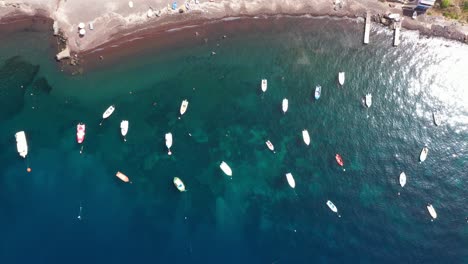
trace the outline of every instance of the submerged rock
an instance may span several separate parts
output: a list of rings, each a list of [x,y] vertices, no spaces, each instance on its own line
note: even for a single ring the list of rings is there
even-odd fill
[[[33,84],[32,87],[33,92],[36,94],[40,94],[40,93],[49,95],[52,89],[52,88],[44,77],[39,77],[41,78],[36,79]]]

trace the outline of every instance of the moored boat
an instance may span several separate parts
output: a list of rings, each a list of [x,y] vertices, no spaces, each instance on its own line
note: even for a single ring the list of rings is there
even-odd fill
[[[168,155],[172,155],[172,153],[170,149],[172,145],[173,142],[172,133],[166,133],[165,136],[165,140],[166,146],[168,149]]]
[[[25,132],[24,131],[20,131],[15,134],[15,135],[17,146],[17,150],[20,156],[24,158],[27,156],[28,152],[28,147],[26,139]]]
[[[264,92],[266,92],[267,88],[267,81],[266,79],[262,79],[261,84],[261,90]]]
[[[338,209],[337,208],[334,204],[334,203],[329,200],[326,202],[326,204],[330,209],[332,211],[335,213],[338,213]]]
[[[320,97],[321,95],[321,86],[319,85],[317,85],[315,89],[315,91],[314,96],[317,101]]]
[[[420,162],[422,162],[426,160],[428,152],[429,151],[427,147],[426,146],[424,147],[423,148],[420,154]]]
[[[267,147],[272,151],[274,152],[274,147],[272,143],[268,140],[266,142]]]
[[[427,209],[432,218],[435,219],[437,218],[437,214],[433,206],[431,205],[433,204],[428,204],[427,207]]]
[[[369,92],[365,97],[365,103],[368,108],[372,105],[372,96]]]
[[[78,143],[80,144],[84,141],[85,137],[85,124],[81,123],[80,122],[77,126],[77,130],[76,137]]]
[[[181,179],[177,177],[174,177],[173,180],[173,182],[177,189],[181,192],[185,192],[186,190],[185,186]]]
[[[124,140],[125,142],[126,140],[126,135],[128,132],[128,128],[129,124],[128,120],[123,120],[120,125],[121,131],[121,135],[123,136]]]
[[[403,187],[407,184],[406,183],[407,178],[405,172],[401,172],[399,179],[399,180],[401,187]]]
[[[286,113],[288,109],[288,99],[284,98],[282,102],[282,109],[283,113]]]
[[[432,113],[433,117],[433,121],[436,126],[439,126],[441,124],[441,120],[439,115],[436,113],[434,112]]]
[[[122,172],[118,171],[116,174],[116,178],[117,177],[124,182],[129,182],[129,178],[124,174]]]
[[[337,163],[341,166],[344,166],[344,163],[342,158],[340,154],[336,154],[335,158]]]
[[[286,177],[289,185],[290,185],[291,188],[295,188],[295,181],[292,174],[290,173],[286,173]]]
[[[232,171],[228,164],[226,162],[222,161],[220,165],[220,167],[225,174],[229,176],[232,176]]]
[[[307,146],[310,144],[310,136],[308,132],[308,130],[304,129],[302,132],[303,140]]]
[[[180,115],[183,115],[186,111],[188,107],[188,102],[186,99],[182,101],[180,108]]]
[[[115,107],[116,106],[113,105],[109,106],[103,114],[102,116],[102,120],[100,124],[101,126],[102,124],[102,122],[110,116],[111,116],[115,109]]]
[[[338,80],[340,85],[344,85],[345,79],[345,72],[339,72],[338,76]]]

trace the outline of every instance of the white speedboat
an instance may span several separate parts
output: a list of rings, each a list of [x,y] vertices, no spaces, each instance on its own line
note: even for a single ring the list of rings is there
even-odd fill
[[[433,112],[432,114],[433,116],[433,120],[435,125],[438,126],[441,124],[441,120],[439,115],[437,113]]]
[[[305,128],[302,132],[303,139],[306,145],[308,146],[310,143],[310,137],[308,132]]]
[[[77,141],[80,145],[84,140],[85,138],[85,124],[81,123],[80,122],[77,126],[77,131],[76,135]]]
[[[405,172],[401,172],[399,179],[399,180],[401,187],[403,187],[407,184],[406,183],[407,178]]]
[[[286,176],[288,183],[289,184],[291,188],[295,188],[295,181],[292,174],[291,173],[287,173]]]
[[[433,219],[436,219],[437,218],[437,214],[433,206],[431,205],[433,204],[428,204],[427,207],[427,209]]]
[[[315,89],[315,91],[314,96],[317,101],[320,97],[321,95],[321,89],[322,89],[320,85],[317,85]]]
[[[282,109],[283,113],[286,113],[288,109],[288,99],[284,98],[282,102]]]
[[[110,116],[111,116],[115,109],[114,105],[110,105],[112,106],[109,106],[103,114],[102,116],[102,120],[100,124],[101,126],[102,124],[102,122]]]
[[[119,171],[116,173],[116,177],[117,177],[124,182],[128,183],[130,181],[128,177],[124,174]]]
[[[173,182],[176,187],[180,192],[184,192],[186,191],[185,186],[181,179],[177,177],[174,177]]]
[[[331,210],[335,213],[338,213],[338,209],[337,208],[334,204],[334,203],[329,200],[326,202],[326,204],[330,209]]]
[[[426,160],[428,152],[429,151],[427,147],[425,146],[422,150],[420,154],[420,162],[422,162]]]
[[[262,92],[266,92],[267,88],[267,81],[266,79],[262,79],[261,84],[261,88]]]
[[[28,152],[28,147],[26,139],[25,132],[24,131],[20,131],[15,134],[15,135],[17,146],[17,150],[20,156],[24,158],[27,156]]]
[[[372,96],[369,92],[365,97],[365,103],[368,108],[372,105]]]
[[[340,85],[344,85],[345,79],[345,72],[339,72],[338,76],[338,80]]]
[[[128,132],[128,128],[129,124],[128,120],[124,120],[123,121],[122,120],[120,125],[121,131],[121,133],[124,139],[125,142],[126,140],[126,135]]]
[[[228,164],[226,162],[222,161],[220,165],[221,170],[227,175],[230,176],[232,176],[232,171]]]
[[[183,115],[186,111],[188,106],[188,102],[187,100],[183,100],[180,107],[180,115]]]
[[[272,151],[274,152],[274,147],[272,143],[268,140],[266,142],[267,147]]]
[[[166,146],[168,149],[168,155],[171,155],[172,153],[170,149],[172,145],[173,141],[172,134],[170,133],[166,133],[165,136],[165,140]]]

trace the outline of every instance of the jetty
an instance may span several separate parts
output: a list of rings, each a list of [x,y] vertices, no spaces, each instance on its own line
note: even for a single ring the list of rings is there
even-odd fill
[[[393,46],[397,47],[400,43],[400,36],[401,22],[395,22],[394,25],[394,37]]]
[[[370,32],[371,20],[370,14],[368,11],[366,14],[365,26],[364,39],[364,44],[368,44],[369,42],[369,36]]]

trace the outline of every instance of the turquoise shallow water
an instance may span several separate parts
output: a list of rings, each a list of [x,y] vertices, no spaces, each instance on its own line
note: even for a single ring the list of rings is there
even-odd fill
[[[468,226],[466,218],[468,102],[467,82],[468,48],[458,43],[422,37],[413,32],[404,32],[401,47],[391,48],[391,32],[374,28],[370,45],[362,47],[362,24],[347,20],[273,18],[269,27],[261,20],[243,21],[251,30],[221,38],[222,34],[211,36],[209,41],[162,51],[148,50],[129,59],[77,76],[62,74],[50,58],[53,54],[46,32],[18,32],[3,38],[0,47],[0,158],[2,167],[0,181],[0,223],[3,228],[0,249],[2,263],[136,262],[310,263],[376,262],[467,263]],[[30,149],[27,160],[20,159],[16,151],[14,135],[19,129],[26,132]],[[76,125],[80,121],[87,125],[84,153],[80,155],[75,139]],[[174,134],[173,156],[167,156],[163,135],[170,131]],[[111,104],[116,104],[116,112],[99,127],[101,113]],[[119,125],[122,119],[131,121],[126,143],[121,140]],[[171,183],[174,176],[181,177],[189,191],[180,194]],[[232,180],[222,174],[219,164],[224,159],[233,169]],[[373,105],[368,110],[362,106],[362,97],[369,92],[373,94]],[[114,174],[120,170],[131,178],[132,184],[119,183]],[[179,120],[179,105],[184,98],[190,101],[187,113]],[[425,207],[432,202],[439,217],[432,223]],[[290,189],[284,177],[288,171],[295,175],[296,189]],[[337,71],[346,71],[346,83],[341,89],[336,82]],[[424,144],[431,150],[424,164],[417,161]],[[398,186],[398,176],[402,170],[409,176],[404,190]],[[301,131],[307,128],[312,138],[309,148],[302,142]],[[341,218],[333,214],[324,204],[331,199],[338,208]],[[440,113],[444,123],[437,127],[432,122],[432,111]],[[343,155],[346,172],[339,168],[334,159],[335,153]],[[320,101],[312,100],[314,86],[323,86]],[[260,94],[260,78],[268,78],[268,92]],[[289,98],[289,110],[284,116],[281,111],[282,98]],[[265,146],[268,138],[278,151],[271,153]],[[77,219],[80,203],[83,208],[81,221]],[[26,173],[26,166],[32,167],[32,173]]]

